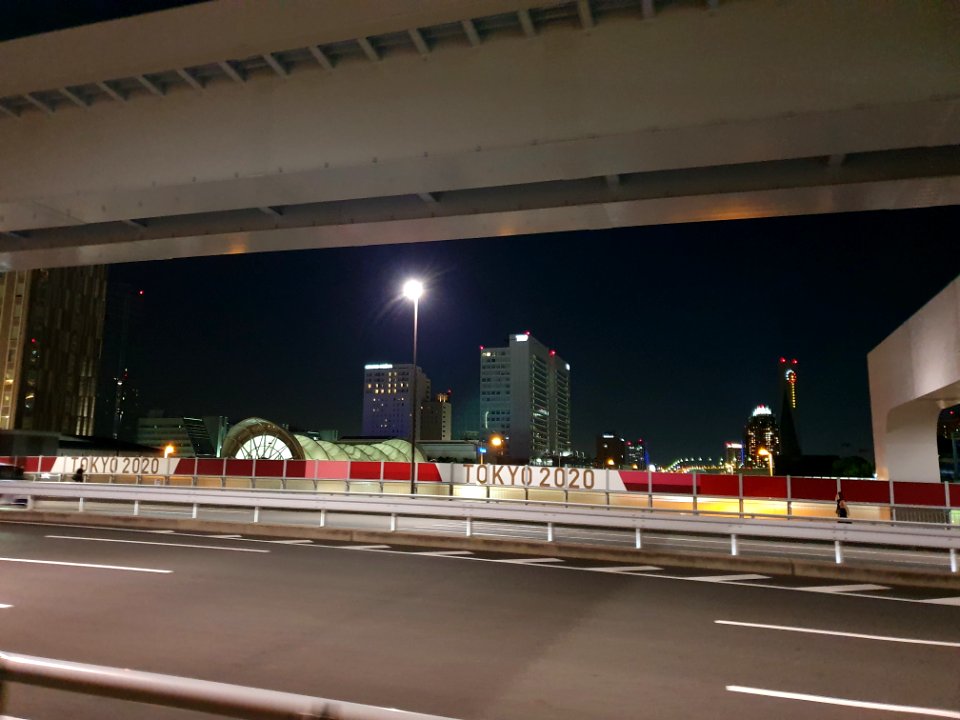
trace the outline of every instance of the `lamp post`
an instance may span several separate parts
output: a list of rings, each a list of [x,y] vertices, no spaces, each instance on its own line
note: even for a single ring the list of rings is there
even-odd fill
[[[417,419],[419,404],[417,393],[417,346],[418,324],[418,312],[419,300],[424,290],[422,282],[411,278],[403,284],[403,293],[405,297],[413,301],[414,306],[413,321],[413,362],[411,386],[411,404],[412,410],[411,433],[411,457],[410,494],[415,495],[415,479],[416,475],[415,450]]]
[[[764,447],[760,447],[757,451],[758,456],[766,456],[768,462],[769,472],[770,476],[772,477],[774,473],[774,463],[773,454],[769,450]]]

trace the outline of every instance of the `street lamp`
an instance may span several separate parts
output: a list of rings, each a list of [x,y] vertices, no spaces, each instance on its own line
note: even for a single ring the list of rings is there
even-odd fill
[[[494,449],[496,457],[496,464],[501,464],[504,441],[502,437],[498,435],[494,435],[490,437],[489,442],[490,446]]]
[[[424,290],[423,283],[415,279],[410,279],[403,284],[403,295],[413,301],[414,308],[413,319],[413,363],[411,389],[412,420],[411,425],[411,457],[410,494],[415,495],[415,479],[416,475],[415,464],[415,448],[418,407],[417,384],[417,346],[418,324],[418,312],[419,300]]]
[[[165,446],[164,451],[164,458],[169,458],[175,451],[175,446],[171,443]]]
[[[758,456],[766,456],[768,461],[769,471],[770,476],[772,477],[774,473],[774,461],[773,454],[769,450],[764,447],[760,447],[757,451]]]

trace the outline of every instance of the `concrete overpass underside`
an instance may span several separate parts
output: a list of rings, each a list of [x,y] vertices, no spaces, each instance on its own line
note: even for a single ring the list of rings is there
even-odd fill
[[[1,43],[0,51],[0,270],[233,253],[436,240],[714,220],[960,204],[960,3],[862,0],[572,0],[395,0],[266,0],[254,4],[219,1]]]

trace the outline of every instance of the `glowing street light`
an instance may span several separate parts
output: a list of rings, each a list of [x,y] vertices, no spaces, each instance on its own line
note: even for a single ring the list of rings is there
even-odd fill
[[[412,412],[411,433],[411,459],[410,494],[415,495],[415,480],[416,474],[415,451],[417,416],[419,408],[419,403],[417,393],[417,346],[418,324],[418,312],[419,300],[424,291],[423,283],[415,279],[409,279],[404,284],[402,290],[404,296],[413,301],[414,306],[413,321],[413,364],[411,388],[412,392],[411,399]]]
[[[772,477],[774,473],[774,461],[773,454],[769,450],[764,447],[760,447],[757,451],[758,456],[766,456],[769,468],[769,473]]]
[[[175,448],[172,443],[168,443],[164,448],[164,459],[168,458],[175,452]]]

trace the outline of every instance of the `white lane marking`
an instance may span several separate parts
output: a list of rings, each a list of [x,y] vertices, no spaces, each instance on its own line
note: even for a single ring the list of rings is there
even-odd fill
[[[869,591],[882,590],[889,590],[890,587],[871,584],[859,584],[857,585],[844,585],[822,586],[804,587],[799,589],[806,592],[835,593],[848,593]]]
[[[770,576],[755,574],[734,574],[730,575],[700,576],[693,576],[688,579],[703,582],[714,582],[718,583],[743,581],[752,580],[763,580],[770,579]]]
[[[209,535],[205,537],[220,539],[239,539],[243,537],[241,535],[233,534],[225,534],[223,535]]]
[[[960,642],[939,641],[866,634],[797,627],[722,620],[715,620],[716,624],[741,627],[776,630],[813,634],[895,642],[960,648]]]
[[[412,554],[442,557],[454,557],[458,556],[473,555],[472,551],[462,550],[451,550],[447,551],[438,551],[416,552]]]
[[[254,553],[268,553],[271,551],[264,549],[238,548],[176,543],[169,543],[115,539],[99,538],[72,536],[46,535],[45,538],[56,539],[73,540],[114,543],[148,545],[157,546],[214,550],[221,551],[249,552]]]
[[[635,572],[656,571],[663,570],[659,567],[650,565],[640,565],[638,566],[625,566],[603,567],[598,567],[580,568],[580,569],[598,572],[630,574]]]
[[[97,569],[104,569],[128,571],[165,574],[172,574],[173,570],[144,568],[95,564],[43,560],[21,559],[0,557],[0,561],[22,563],[49,565],[75,567]]]
[[[10,604],[0,604],[0,609],[6,609],[11,608],[14,606]]]
[[[561,563],[565,562],[561,559],[555,558],[520,558],[516,559],[509,559],[495,560],[499,562],[515,564],[538,564]]]
[[[147,532],[157,534],[173,534],[176,532],[173,530],[147,530],[149,531],[144,531]]]
[[[731,685],[726,687],[727,691],[756,695],[842,706],[913,714],[946,718],[960,719],[960,712],[943,709],[889,704],[805,694]]]
[[[387,545],[346,545],[344,546],[334,546],[337,547],[342,547],[343,549],[356,550],[389,550],[391,546]]]
[[[945,598],[939,598],[923,600],[921,602],[929,603],[933,604],[952,605],[960,606],[960,597],[947,597]]]
[[[288,540],[277,540],[269,541],[277,544],[298,545],[313,544],[313,541],[308,539],[292,539]]]

